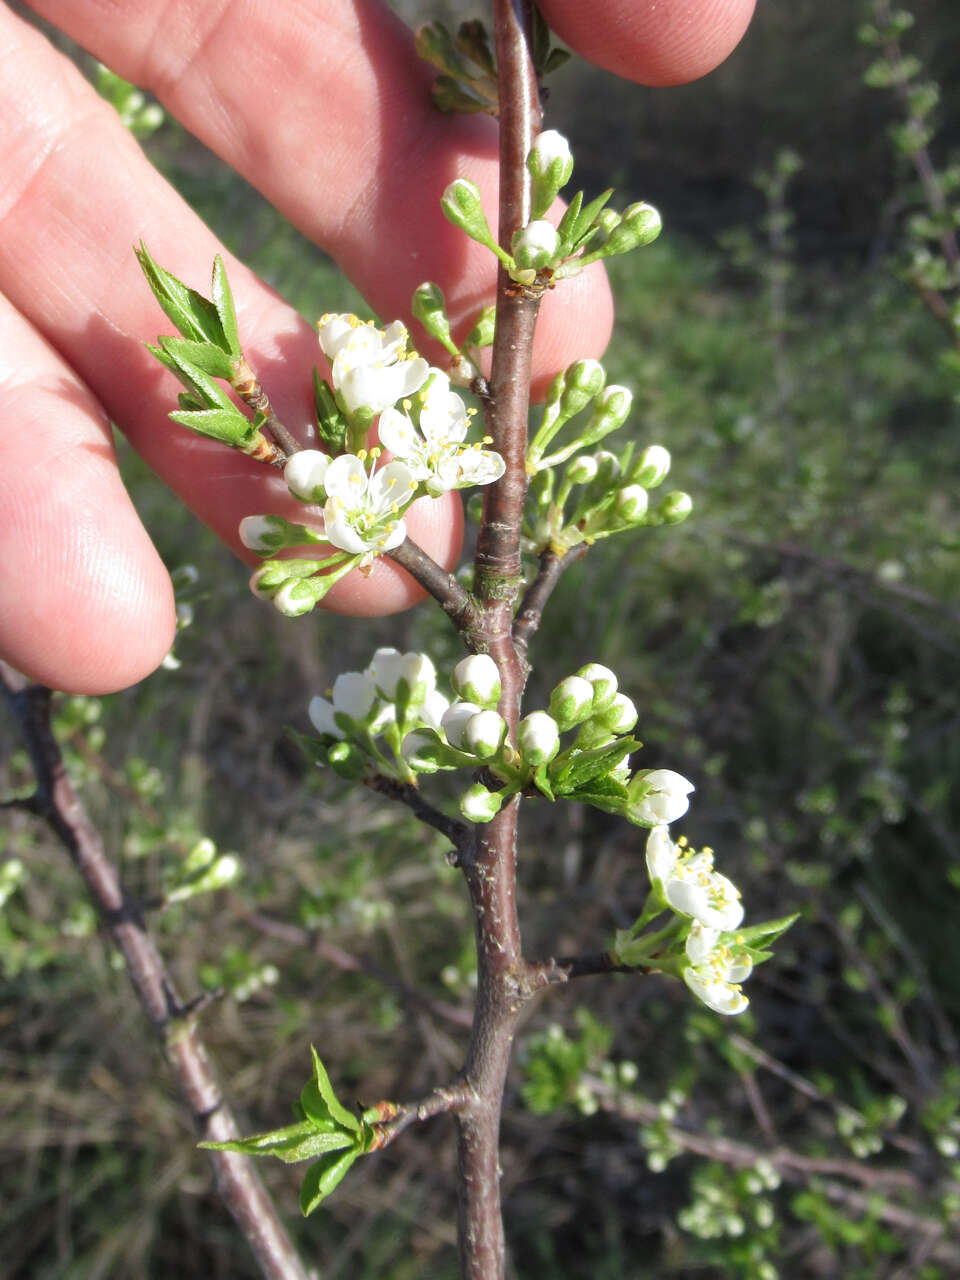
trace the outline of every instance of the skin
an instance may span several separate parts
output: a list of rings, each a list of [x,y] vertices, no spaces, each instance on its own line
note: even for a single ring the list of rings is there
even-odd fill
[[[288,428],[310,442],[310,368],[321,360],[314,330],[229,254],[148,163],[115,114],[40,34],[0,6],[0,536],[0,655],[35,680],[68,691],[103,693],[123,688],[152,672],[173,642],[174,616],[171,583],[118,477],[108,423],[114,420],[159,476],[240,555],[235,527],[245,513],[296,511],[274,471],[176,427],[167,418],[177,386],[141,345],[171,328],[140,277],[131,246],[143,237],[157,261],[206,293],[213,255],[222,252],[232,281],[245,348]],[[409,31],[371,0],[139,0],[38,0],[33,8],[126,78],[153,92],[173,115],[263,192],[292,222],[334,257],[380,315],[407,318],[411,290],[425,278],[442,284],[453,319],[465,321],[494,296],[493,258],[445,223],[437,203],[444,186],[457,174],[478,182],[491,220],[496,206],[496,125],[488,119],[442,117],[429,105],[430,70],[416,60]],[[672,84],[702,76],[728,55],[749,23],[752,0],[545,0],[542,11],[562,39],[593,62],[641,83]],[[578,357],[602,355],[612,327],[612,303],[603,271],[591,268],[546,298],[534,348],[535,393],[559,367]],[[422,593],[402,570],[379,560],[368,578],[354,572],[327,597],[336,612],[373,616],[409,607]],[[445,566],[457,562],[462,532],[460,499],[452,494],[436,502],[421,501],[407,518],[411,536]]]

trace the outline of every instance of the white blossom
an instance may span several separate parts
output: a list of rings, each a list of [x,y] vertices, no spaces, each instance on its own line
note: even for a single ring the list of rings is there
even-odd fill
[[[495,710],[485,709],[474,714],[463,727],[462,738],[467,750],[479,757],[485,759],[495,754],[499,749],[506,735],[506,722]]]
[[[467,724],[471,718],[482,710],[480,706],[469,701],[457,700],[452,703],[442,717],[441,726],[449,744],[458,749],[464,749],[465,740],[464,735]]]
[[[688,794],[694,790],[694,785],[681,775],[671,770],[656,769],[635,776],[635,785],[645,784],[647,788],[633,806],[639,821],[653,825],[672,823],[685,814],[689,807]]]
[[[469,413],[459,395],[452,391],[447,374],[433,368],[428,384],[419,393],[419,410],[415,412],[413,403],[403,405],[411,413],[388,407],[381,415],[379,425],[379,441],[392,454],[406,463],[415,479],[423,483],[431,496],[472,485],[485,485],[497,480],[504,474],[505,464],[500,454],[483,448],[481,444],[464,444],[469,425]]]
[[[327,498],[324,510],[325,535],[332,544],[348,552],[378,554],[398,546],[406,537],[405,523],[399,515],[412,498],[416,485],[408,468],[402,462],[392,462],[378,470],[367,471],[360,455],[345,454],[333,459],[324,475]]]
[[[420,389],[429,374],[429,365],[425,359],[407,350],[408,333],[401,321],[395,321],[382,330],[350,314],[326,314],[318,323],[320,346],[332,364],[331,376],[334,389],[345,411],[351,416],[363,410],[370,418]]]
[[[646,863],[651,882],[660,882],[666,901],[672,909],[699,922],[703,927],[721,932],[737,928],[743,917],[743,908],[737,887],[726,877],[714,870],[712,852],[706,849],[699,852],[687,848],[683,842],[673,842],[666,825],[657,825],[650,831],[646,846]]]
[[[691,964],[683,970],[683,978],[693,993],[713,1011],[726,1015],[735,1015],[744,1011],[749,1003],[739,986],[750,976],[753,966],[749,956],[741,949],[718,942],[720,931],[703,926],[695,921],[687,938],[686,951]]]
[[[338,676],[332,688],[332,701],[317,695],[311,701],[308,708],[309,718],[319,734],[332,736],[341,739],[347,736],[336,720],[338,714],[347,715],[352,721],[362,721],[372,709],[376,696],[376,688],[372,677],[366,672],[347,672]]]
[[[393,647],[384,647],[376,650],[367,669],[372,676],[378,689],[384,697],[392,700],[396,699],[399,680],[406,680],[414,700],[421,700],[436,688],[436,669],[428,655],[417,652],[401,653]]]

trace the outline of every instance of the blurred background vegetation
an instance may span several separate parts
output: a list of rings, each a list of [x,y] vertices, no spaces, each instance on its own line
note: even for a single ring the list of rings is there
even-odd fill
[[[658,980],[592,979],[545,997],[521,1030],[504,1121],[503,1171],[511,1273],[518,1277],[771,1276],[948,1276],[960,1272],[960,1169],[958,732],[959,377],[950,334],[924,305],[910,275],[908,217],[924,202],[911,166],[887,133],[903,117],[895,96],[862,83],[877,54],[856,39],[866,7],[800,0],[762,4],[741,48],[703,83],[669,90],[638,89],[573,62],[552,80],[549,123],[569,134],[587,193],[616,182],[619,205],[644,197],[662,208],[667,229],[656,245],[612,265],[620,321],[609,355],[610,377],[635,389],[634,439],[670,447],[674,483],[694,494],[695,514],[683,527],[601,544],[562,581],[535,653],[529,705],[585,660],[608,662],[640,709],[646,762],[678,768],[699,785],[686,831],[743,887],[750,921],[800,908],[804,916],[750,983],[751,1011],[733,1025],[694,1006],[685,988]],[[284,1124],[316,1043],[343,1098],[418,1097],[460,1063],[469,1017],[474,946],[464,893],[439,838],[380,801],[310,770],[284,728],[306,729],[306,701],[385,642],[457,657],[446,623],[429,607],[376,623],[321,616],[292,624],[250,599],[243,570],[120,443],[126,480],[195,620],[176,645],[178,665],[111,699],[62,698],[58,725],[87,802],[134,893],[156,895],[202,836],[241,856],[245,875],[234,889],[173,906],[153,922],[181,990],[227,989],[202,1023],[228,1092],[250,1130]],[[0,1061],[0,1228],[4,1275],[49,1278],[253,1276],[140,1012],[61,851],[28,816],[9,815],[0,831]],[[318,1216],[295,1222],[297,1170],[262,1170],[324,1277],[444,1278],[456,1275],[453,1129],[439,1119],[357,1167]],[[528,804],[521,864],[521,919],[531,955],[595,948],[635,916],[644,893],[641,834],[598,812]],[[224,240],[306,315],[364,306],[330,263],[172,121],[144,141],[152,158]],[[918,24],[902,40],[942,88],[930,153],[942,167],[960,142],[960,7],[948,0],[913,0]],[[12,721],[1,722],[4,792],[30,785]],[[749,1155],[786,1150],[777,1178]]]

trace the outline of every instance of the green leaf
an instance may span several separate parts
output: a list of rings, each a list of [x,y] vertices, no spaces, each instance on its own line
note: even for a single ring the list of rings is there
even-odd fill
[[[549,780],[548,771],[548,763],[544,763],[537,767],[532,778],[534,784],[548,800],[554,801],[556,797]]]
[[[794,913],[787,916],[735,930],[736,938],[751,947],[763,948],[773,943],[787,931],[800,917],[800,913]]]
[[[230,381],[233,375],[233,366],[230,356],[212,343],[198,342],[191,339],[167,337],[161,337],[160,342],[161,348],[170,354],[179,365],[186,370],[193,368],[209,376]]]
[[[606,775],[628,755],[640,747],[640,742],[632,737],[622,737],[609,744],[576,754],[564,760],[562,756],[556,759],[563,761],[559,769],[551,771],[551,780],[557,795],[568,795],[573,791],[585,789],[589,783]]]
[[[571,238],[574,248],[589,234],[597,218],[612,196],[614,188],[609,188],[580,210],[574,224]]]
[[[316,421],[319,436],[332,456],[336,456],[345,451],[347,422],[336,401],[331,387],[321,375],[316,365],[313,369],[313,384]]]
[[[255,434],[255,426],[236,409],[211,408],[197,411],[172,411],[168,416],[174,421],[200,434],[235,447],[244,447]]]
[[[148,344],[148,348],[158,361],[175,374],[191,394],[209,408],[235,409],[236,407],[221,387],[202,369],[191,363],[185,354],[179,353],[175,348],[171,349],[169,344],[185,341],[162,336],[159,347],[153,347]],[[202,347],[206,344],[190,344]]]
[[[361,1153],[357,1146],[340,1154],[331,1154],[317,1161],[307,1172],[301,1185],[299,1197],[301,1211],[304,1217],[309,1216],[336,1187],[347,1173]]]
[[[355,1132],[359,1132],[360,1124],[356,1116],[342,1105],[337,1098],[325,1069],[315,1047],[311,1045],[311,1053],[313,1061],[315,1081],[319,1094],[326,1106],[332,1119],[339,1124]]]
[[[566,210],[558,226],[558,234],[563,252],[568,252],[574,236],[574,232],[582,206],[584,197],[583,190],[576,192]]]
[[[158,265],[141,242],[135,252],[145,276],[158,302],[168,317],[183,336],[199,341],[211,342],[225,350],[229,348],[217,310],[214,304]]]
[[[212,297],[223,332],[230,355],[236,360],[242,353],[237,325],[234,301],[224,265],[220,254],[215,257],[212,275]]]
[[[320,1129],[311,1120],[307,1119],[292,1125],[246,1138],[227,1142],[205,1142],[198,1144],[201,1148],[230,1151],[251,1156],[272,1156],[286,1163],[295,1163],[321,1155],[353,1147],[356,1142],[356,1137],[340,1128]]]

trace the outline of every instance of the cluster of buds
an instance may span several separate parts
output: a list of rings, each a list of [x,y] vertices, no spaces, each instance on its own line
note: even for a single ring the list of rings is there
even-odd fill
[[[339,775],[352,779],[377,771],[409,783],[415,778],[401,750],[405,738],[420,729],[436,730],[451,702],[436,688],[436,670],[428,655],[416,652],[402,653],[391,647],[378,648],[364,671],[341,673],[326,697],[314,696],[308,707],[308,715],[321,740],[317,760],[330,765]]]
[[[706,847],[698,851],[688,846],[686,838],[672,839],[667,825],[672,819],[665,817],[648,833],[645,862],[652,887],[640,916],[629,929],[617,933],[612,953],[617,964],[654,969],[680,976],[697,998],[709,1008],[726,1016],[742,1013],[749,1003],[741,988],[756,964],[768,959],[771,953],[765,949],[794,921],[792,917],[741,928],[744,912],[739,891],[731,881],[715,869],[713,851]],[[646,926],[666,912],[672,914],[669,923],[649,931]]]
[[[659,234],[662,226],[658,211],[646,202],[633,203],[621,215],[606,207],[613,190],[584,205],[583,192],[577,192],[556,227],[545,216],[572,175],[573,160],[568,141],[554,129],[539,134],[525,161],[531,177],[531,220],[513,234],[509,253],[496,242],[482,207],[479,189],[467,179],[459,178],[447,187],[441,202],[445,217],[496,255],[514,281],[525,288],[546,288],[558,279],[574,275],[593,262],[650,244]]]
[[[661,445],[650,445],[635,456],[632,444],[619,457],[605,449],[586,452],[624,424],[633,400],[628,388],[606,384],[605,370],[597,360],[581,359],[559,373],[550,385],[539,425],[528,447],[526,467],[530,480],[530,506],[523,531],[529,548],[537,553],[548,547],[560,554],[582,542],[590,543],[624,530],[682,522],[693,508],[689,495],[675,490],[668,493],[653,507],[648,492],[660,486],[670,470],[670,453]],[[555,439],[563,429],[563,439],[558,444]]]

